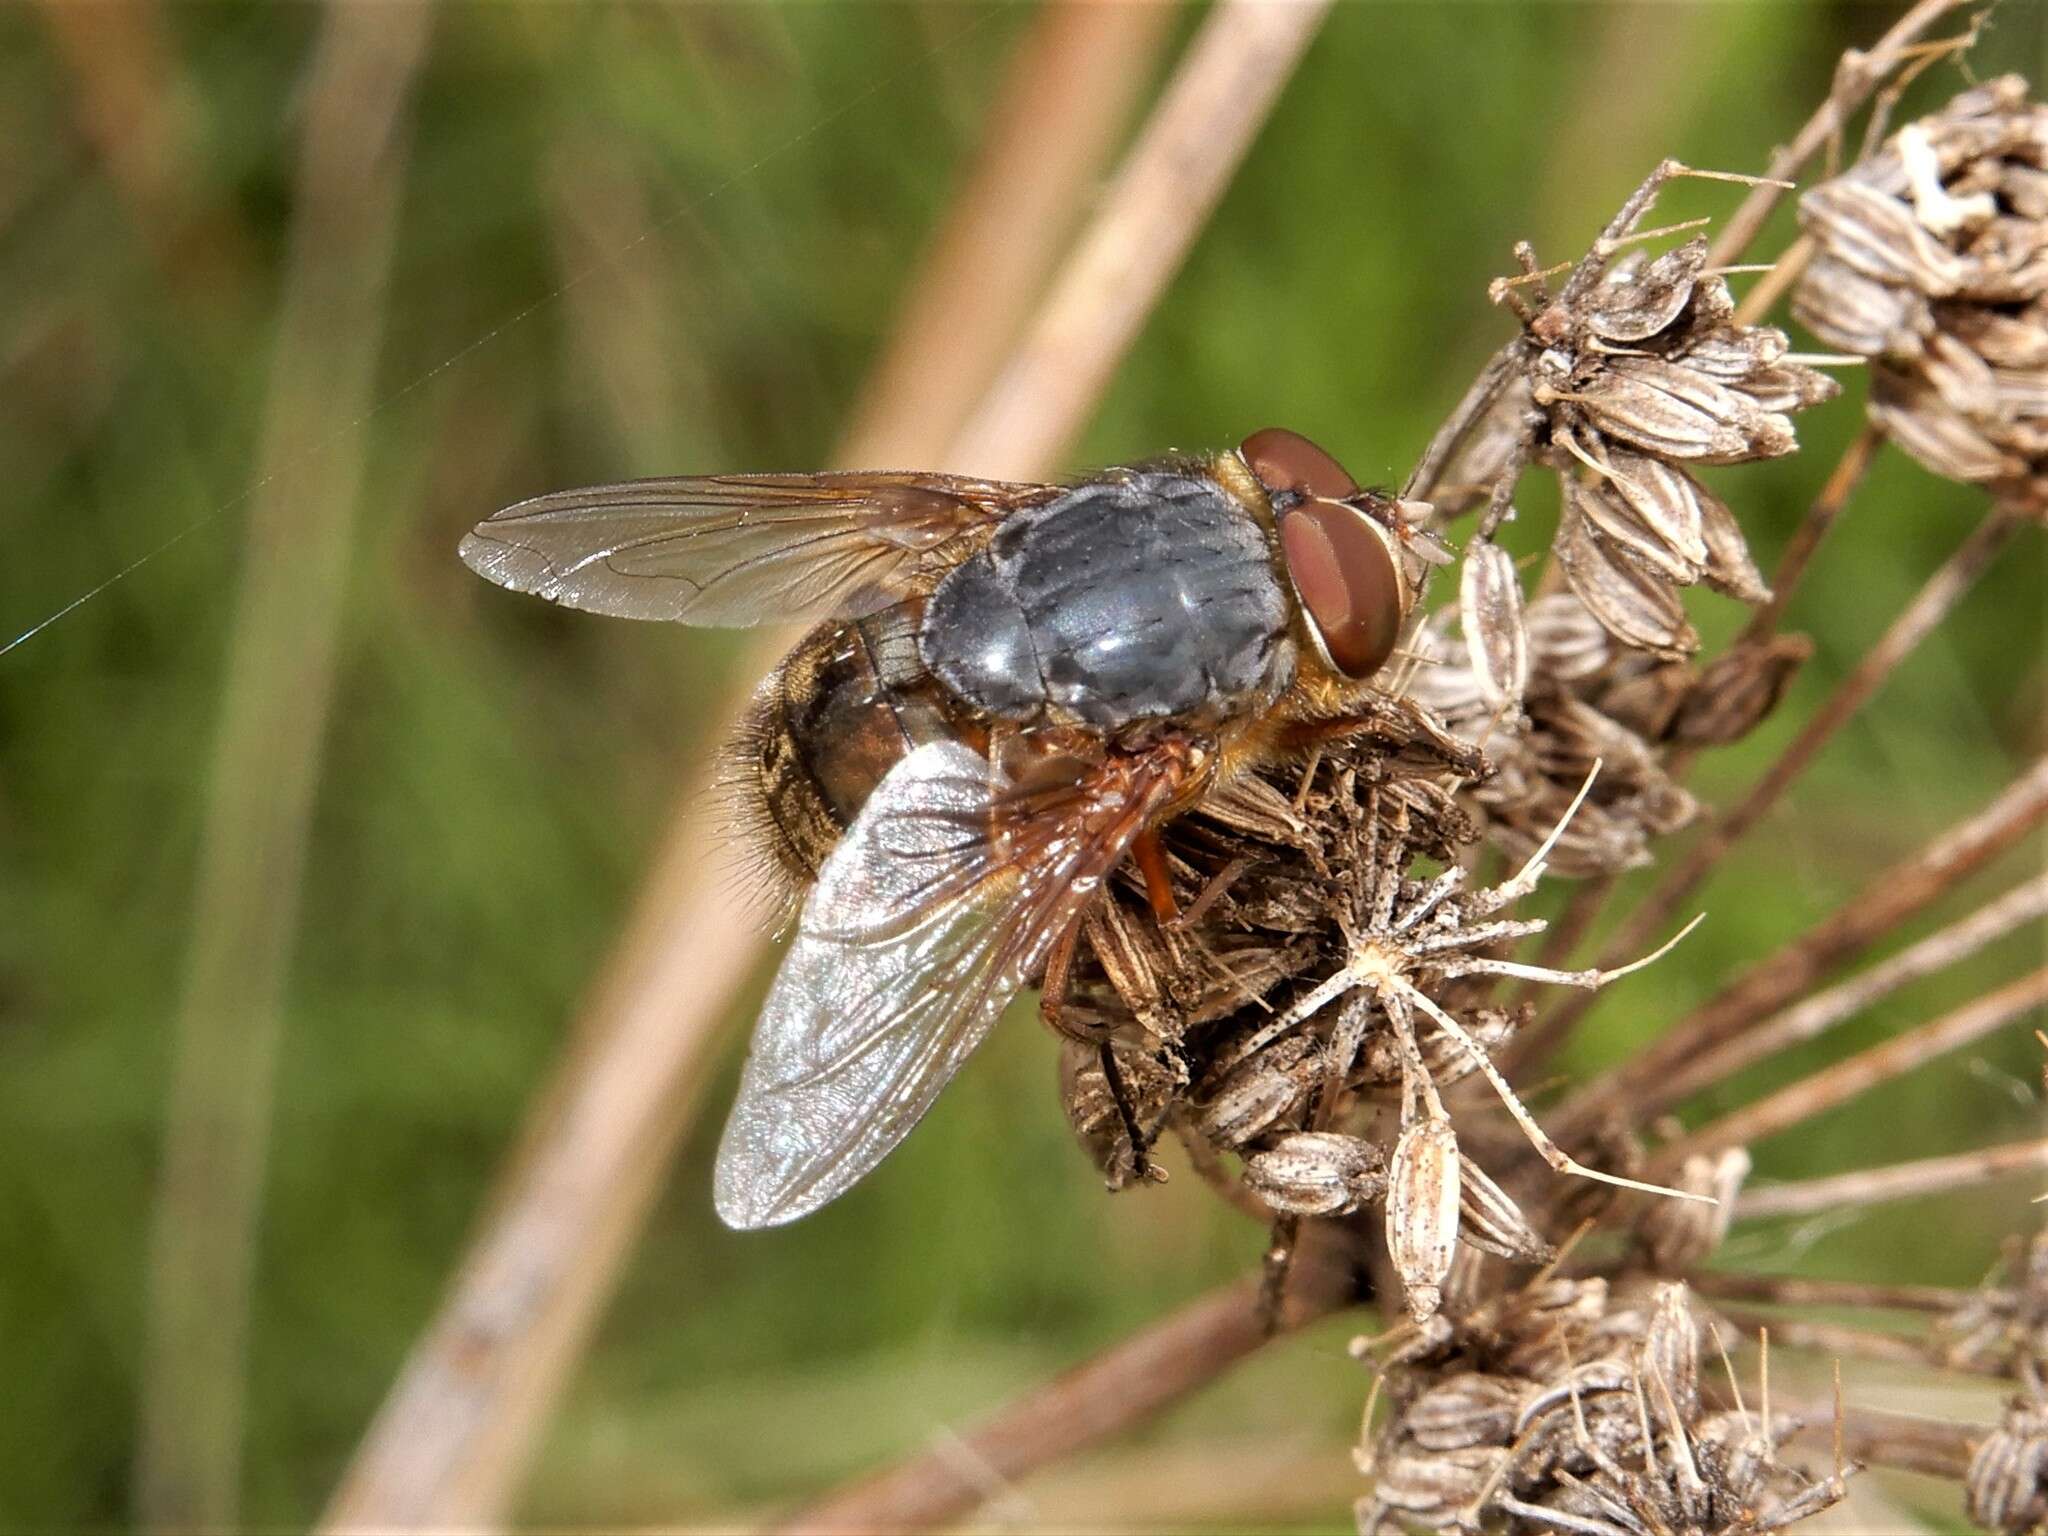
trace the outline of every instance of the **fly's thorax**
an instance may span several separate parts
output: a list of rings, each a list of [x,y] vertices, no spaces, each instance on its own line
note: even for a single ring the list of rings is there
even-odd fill
[[[941,580],[926,609],[918,644],[931,673],[977,712],[1022,724],[1071,723],[1113,735],[1152,720],[1210,727],[1267,707],[1292,681],[1296,658],[1287,596],[1268,527],[1238,496],[1202,467],[1176,466],[1115,471],[1008,519],[984,548]]]
[[[829,621],[809,631],[759,687],[726,752],[725,776],[739,829],[771,862],[770,872],[786,890],[799,891],[815,880],[824,862],[884,774],[917,745],[961,732],[964,724],[923,666],[916,647],[916,608],[909,605],[856,621]]]

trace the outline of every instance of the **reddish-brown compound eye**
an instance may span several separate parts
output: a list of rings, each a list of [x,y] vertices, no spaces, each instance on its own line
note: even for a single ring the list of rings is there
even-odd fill
[[[1343,500],[1358,494],[1359,486],[1330,455],[1301,435],[1283,428],[1268,428],[1255,433],[1243,441],[1239,451],[1242,459],[1269,493],[1295,492],[1307,497]]]
[[[1366,512],[1345,503],[1313,501],[1280,516],[1279,531],[1283,555],[1295,590],[1332,663],[1350,678],[1362,679],[1376,672],[1393,653],[1404,619],[1403,588],[1387,535]]]

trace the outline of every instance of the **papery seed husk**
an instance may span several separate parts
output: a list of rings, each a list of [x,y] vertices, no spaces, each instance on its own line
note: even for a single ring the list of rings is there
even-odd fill
[[[1682,605],[1669,586],[1633,564],[1606,551],[1582,517],[1569,509],[1560,523],[1554,548],[1574,592],[1609,631],[1625,644],[1676,660],[1698,649],[1700,638],[1686,619]]]
[[[1516,1379],[1474,1371],[1463,1371],[1447,1376],[1427,1389],[1400,1412],[1400,1428],[1420,1447],[1428,1450],[1451,1450],[1483,1444],[1502,1445],[1512,1437],[1517,1407],[1529,1383]]]
[[[1827,253],[1865,275],[1884,282],[1908,286],[1930,297],[1945,297],[1958,292],[1973,275],[1971,264],[1956,256],[1919,222],[1912,208],[1898,198],[1847,176],[1810,189],[1799,201],[1799,220]]]
[[[1789,350],[1789,342],[1784,332],[1773,327],[1757,326],[1709,331],[1688,342],[1678,358],[1684,365],[1726,383],[1733,383],[1759,371],[1776,365]]]
[[[1598,673],[1611,660],[1612,650],[1608,633],[1574,593],[1560,591],[1537,598],[1525,609],[1525,627],[1528,637],[1532,672],[1558,682],[1575,682]]]
[[[1691,475],[1677,466],[1618,448],[1610,448],[1607,461],[1614,473],[1612,488],[1680,564],[1694,571],[1707,557],[1701,503],[1706,492]]]
[[[1384,1189],[1384,1158],[1376,1146],[1359,1138],[1335,1133],[1301,1132],[1280,1137],[1274,1146],[1248,1157],[1243,1175],[1248,1186],[1277,1211],[1295,1215],[1325,1217],[1350,1211],[1378,1197]]]
[[[1839,381],[1816,369],[1797,364],[1780,364],[1753,372],[1734,385],[1766,412],[1785,414],[1814,407],[1834,399],[1842,393]]]
[[[1925,354],[1918,364],[1918,374],[1936,391],[1945,406],[1961,415],[1982,421],[1996,416],[1998,409],[1998,392],[1990,365],[1956,336],[1940,331],[1930,340]]]
[[[1725,745],[1744,738],[1775,710],[1798,670],[1814,654],[1811,639],[1797,634],[1775,636],[1767,641],[1736,646],[1705,667],[1687,694],[1671,725],[1671,738],[1695,746]]]
[[[1460,1154],[1460,1236],[1463,1241],[1501,1257],[1541,1263],[1553,1258],[1556,1251],[1536,1232],[1507,1193],[1471,1159]]]
[[[1655,358],[1617,357],[1575,390],[1581,405],[1600,432],[1659,457],[1712,462],[1732,462],[1758,456],[1753,446],[1756,420],[1761,414],[1753,404],[1710,378]]]
[[[1702,578],[1712,589],[1751,605],[1769,600],[1772,594],[1751,555],[1743,531],[1726,503],[1695,481],[1703,538],[1708,552]]]
[[[1529,664],[1521,587],[1512,555],[1488,540],[1471,546],[1466,552],[1460,587],[1461,624],[1470,665],[1482,699],[1493,712],[1506,713],[1519,709],[1527,685]]]
[[[1927,299],[1908,288],[1881,283],[1824,254],[1813,258],[1794,291],[1791,310],[1801,324],[1831,346],[1862,356],[1909,356],[1918,353],[1935,324]]]
[[[1698,1409],[1699,1324],[1691,1308],[1689,1291],[1684,1284],[1674,1282],[1657,1286],[1648,1325],[1643,1336],[1642,1355],[1646,1371],[1653,1372],[1668,1388],[1680,1414],[1688,1417]]]
[[[1976,423],[1950,408],[1932,388],[1882,370],[1874,371],[1872,392],[1866,409],[1902,449],[1935,475],[1964,482],[1992,481],[2024,473],[2024,466],[2016,457],[2001,450]]]
[[[1937,313],[1940,324],[1995,368],[2023,369],[2048,367],[2048,301],[2041,301],[2016,314],[1976,305],[1944,305]]]
[[[1259,1135],[1302,1103],[1309,1089],[1303,1064],[1309,1048],[1304,1040],[1292,1036],[1275,1042],[1232,1071],[1200,1110],[1196,1126],[1205,1139],[1220,1147],[1236,1147]]]
[[[1460,1212],[1460,1169],[1456,1135],[1447,1120],[1427,1116],[1412,1123],[1398,1138],[1387,1172],[1386,1233],[1390,1257],[1403,1284],[1411,1317],[1420,1323],[1436,1311],[1455,1250]]]
[[[1634,503],[1620,494],[1614,483],[1572,476],[1566,483],[1568,506],[1594,536],[1612,549],[1617,557],[1627,556],[1673,584],[1688,585],[1700,579],[1701,566],[1685,559],[1644,518]]]
[[[1702,236],[1661,254],[1627,275],[1625,281],[1603,282],[1586,310],[1586,324],[1596,335],[1608,341],[1625,343],[1645,340],[1672,325],[1686,305],[1707,259],[1708,243]]]
[[[1747,1150],[1736,1146],[1713,1155],[1691,1154],[1683,1161],[1673,1187],[1691,1194],[1710,1195],[1718,1202],[1712,1206],[1696,1200],[1652,1199],[1646,1202],[1635,1228],[1655,1272],[1679,1275],[1700,1267],[1717,1251],[1731,1225],[1735,1201],[1752,1166]]]
[[[1506,1450],[1478,1446],[1449,1450],[1402,1454],[1388,1459],[1376,1472],[1374,1497],[1391,1508],[1419,1515],[1457,1510],[1469,1502],[1489,1481],[1507,1454]]]

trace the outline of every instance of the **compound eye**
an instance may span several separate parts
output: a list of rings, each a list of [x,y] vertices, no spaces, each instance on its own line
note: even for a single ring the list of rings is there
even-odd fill
[[[1403,588],[1385,531],[1366,513],[1353,506],[1329,501],[1314,501],[1280,516],[1278,528],[1284,557],[1293,586],[1331,662],[1349,678],[1362,679],[1375,673],[1393,653],[1405,615]]]
[[[1298,433],[1279,428],[1268,428],[1255,433],[1243,441],[1239,451],[1247,466],[1270,494],[1294,492],[1306,497],[1343,500],[1358,494],[1359,488],[1351,477],[1329,454]]]

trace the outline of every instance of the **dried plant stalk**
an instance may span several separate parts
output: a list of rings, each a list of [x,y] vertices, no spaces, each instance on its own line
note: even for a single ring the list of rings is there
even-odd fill
[[[1849,1172],[1839,1175],[1744,1190],[1737,1206],[1736,1215],[1742,1220],[1818,1213],[1978,1186],[1989,1179],[2048,1166],[2048,1138]]]
[[[407,2],[372,11],[340,4],[326,8],[312,58],[291,245],[211,773],[185,979],[175,1020],[163,1173],[155,1196],[137,1480],[143,1522],[161,1528],[228,1528],[238,1521],[252,1262],[269,1147],[275,1065],[334,666],[404,164],[408,108],[428,36],[429,8]]]
[[[1749,1028],[1715,1049],[1702,1051],[1677,1066],[1660,1081],[1646,1104],[1649,1113],[1664,1110],[1774,1053],[1812,1039],[1852,1017],[1898,988],[1960,962],[1985,946],[2048,913],[2048,873],[2020,885],[1969,915],[1842,983]]]
[[[1658,1084],[1693,1056],[1739,1036],[1757,1020],[1792,1001],[1834,967],[1851,958],[2020,839],[2048,815],[2048,756],[2038,759],[1982,811],[1943,832],[1917,852],[1878,875],[1837,912],[1747,972],[1632,1058],[1573,1093],[1557,1117],[1569,1129],[1583,1129],[1614,1103],[1654,1104]]]
[[[1654,1162],[1674,1166],[1684,1155],[1731,1146],[1747,1146],[1776,1135],[1936,1057],[1974,1041],[2048,1003],[2048,967],[2043,967],[1917,1028],[1813,1074],[1699,1128],[1659,1149]]]
[[[845,1487],[776,1528],[789,1536],[928,1529],[957,1521],[988,1499],[990,1489],[1123,1431],[1213,1380],[1275,1336],[1259,1309],[1257,1287],[1240,1281],[1208,1294],[1016,1399],[954,1442]],[[1348,1292],[1342,1265],[1302,1264],[1298,1270],[1322,1277],[1292,1291],[1284,1326],[1293,1330],[1329,1313]]]
[[[407,1523],[476,1524],[500,1520],[522,1477],[533,1441],[649,1207],[659,1175],[685,1127],[718,1027],[759,949],[703,855],[704,830],[691,810],[680,813],[624,936],[578,1026],[578,1046],[541,1102],[520,1159],[434,1323],[419,1343],[322,1518],[326,1529]],[[1272,7],[1236,0],[1211,14],[1160,103],[1024,345],[1039,348],[1077,328],[1098,388],[1191,242],[1197,222],[1174,215],[1133,220],[1130,206],[1157,211],[1228,175],[1322,14],[1322,5]],[[976,419],[1005,423],[1041,457],[1008,461],[1011,473],[1042,474],[1079,426],[1095,395],[1060,368],[1039,364],[1009,373]],[[871,424],[865,451],[892,446],[901,461],[957,466],[996,451],[983,427],[948,448],[923,436],[924,422],[904,421],[886,446]],[[1063,130],[1061,100],[1048,98],[1039,114],[1010,117],[1018,133]]]

